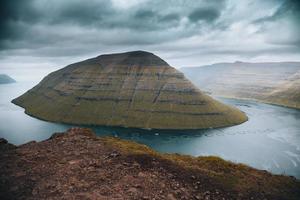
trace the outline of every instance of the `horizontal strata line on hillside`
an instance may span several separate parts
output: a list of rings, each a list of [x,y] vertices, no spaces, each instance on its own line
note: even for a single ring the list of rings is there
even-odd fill
[[[94,98],[90,97],[74,97],[78,100],[98,101],[109,101],[120,102],[125,101],[132,102],[133,100],[134,99],[128,98],[123,98],[105,97],[98,97]],[[208,103],[205,101],[189,101],[171,100],[158,100],[155,102],[160,103],[168,103],[173,104],[190,105],[205,105]],[[142,100],[144,101],[142,102],[147,102],[152,103],[153,101]]]
[[[107,101],[120,102],[124,101],[128,102],[132,102],[133,100],[129,98],[123,99],[125,98],[117,98],[99,97],[95,98],[87,97],[73,97],[77,100],[97,101]],[[168,102],[168,100],[157,100],[157,102],[161,103],[172,103],[180,105],[196,105],[200,106],[203,105],[207,105],[207,102],[205,101],[191,101],[183,102],[185,101],[180,102],[175,100],[176,101],[170,101]],[[30,92],[33,93],[36,95],[41,95],[45,97],[47,99],[49,99],[53,101],[57,101],[53,97],[43,93]],[[148,102],[152,104],[153,102],[153,100],[147,101],[148,100],[143,100],[143,102]],[[77,104],[73,104],[73,106],[78,106]]]
[[[81,78],[72,79],[70,78],[64,78],[63,80],[64,82],[73,83],[99,83],[97,84],[105,83],[117,83],[122,81],[131,82],[137,82],[141,83],[146,82],[148,83],[153,81],[161,83],[171,83],[175,84],[180,83],[191,83],[186,79],[173,78],[165,79],[158,79],[154,77],[151,77],[151,80],[149,77],[145,78],[144,77],[140,78],[136,77],[135,78],[125,77],[117,76],[119,77],[98,77],[97,79]]]
[[[115,78],[110,78],[104,77],[106,78],[84,79],[65,79],[62,81],[66,83],[81,84],[90,83],[102,85],[100,84],[114,84],[119,83],[123,81],[126,81],[126,83],[148,83],[152,81],[154,81],[160,83],[176,84],[180,83],[181,84],[186,83],[184,84],[191,83],[186,79],[167,79],[169,80],[161,79],[155,79],[151,80],[147,79],[138,79],[140,78],[132,79],[128,79],[119,77]]]
[[[110,81],[104,82],[105,81],[97,82],[92,82],[91,84],[83,83],[82,81],[78,81],[64,80],[64,82],[61,82],[66,84],[69,86],[76,86],[86,88],[101,86],[118,86],[120,87],[124,85],[124,80],[120,81],[116,81],[112,82]],[[168,82],[162,81],[164,82],[155,81],[161,84],[167,84],[168,87],[176,87],[177,89],[177,85],[188,85],[188,83],[187,81],[179,83],[177,82]],[[137,84],[142,85],[148,83],[148,81],[144,80],[140,80],[128,81],[129,80],[125,81],[126,85],[132,84],[136,85]],[[149,89],[154,89],[152,88],[146,88]]]
[[[138,109],[134,109],[133,111],[151,113],[167,114],[171,114],[188,115],[203,116],[210,115],[208,116],[213,115],[223,115],[223,113],[218,112],[214,112],[208,113],[210,112],[203,113],[199,113],[187,112],[183,112],[169,111],[159,110],[161,111],[156,110],[152,110]]]
[[[120,70],[125,70],[127,71],[133,69],[140,69],[140,70],[144,69],[148,69],[152,70],[153,68],[154,70],[167,69],[171,67],[167,65],[161,66],[163,65],[155,66],[149,65],[148,67],[146,66],[130,65],[129,67],[128,65],[126,66],[118,64],[113,64],[113,66],[109,65],[105,65],[100,63],[96,63],[88,64],[80,63],[80,66],[78,66],[78,63],[75,63],[68,66],[79,67],[87,68],[90,67],[96,67],[96,70],[99,70],[112,69],[112,68]]]
[[[100,73],[94,72],[96,73],[90,72],[91,73],[85,72],[83,73],[79,72],[75,72],[70,76],[69,76],[70,74],[68,73],[62,74],[62,76],[67,78],[74,79],[83,79],[81,78],[90,79],[99,79],[99,75],[102,75],[106,77],[115,76],[127,77],[130,76],[135,77],[139,76],[152,77],[156,77],[160,78],[161,77],[166,78],[164,77],[173,78],[184,78],[184,75],[179,73],[177,74],[173,74],[147,73],[133,73],[135,72],[129,73],[110,73],[112,72],[104,73]],[[73,75],[76,74],[80,75],[79,77]],[[94,78],[93,77],[93,76],[98,76]],[[84,75],[89,75],[85,77]]]
[[[74,91],[94,91],[109,92],[116,93],[120,94],[120,90],[108,89],[93,89],[73,88],[68,90],[70,91],[64,91],[56,89],[48,88],[59,93],[59,94],[68,96],[69,95],[73,95]],[[194,94],[201,95],[201,93],[199,93],[195,90],[184,90],[178,91],[174,89],[175,90],[168,89],[164,89],[160,92],[167,92],[181,94]],[[139,92],[137,91],[150,92],[157,92],[159,91],[159,87],[157,90],[149,89],[125,89],[123,87],[121,92],[128,91],[132,91]]]
[[[134,109],[131,111],[140,112],[152,113],[165,114],[170,114],[181,115],[185,115],[202,116],[223,115],[223,113],[217,112],[205,113],[201,113],[185,112],[168,111],[159,110],[161,111],[153,110],[138,109]],[[56,100],[51,97],[44,95],[43,96],[52,100],[54,101]]]

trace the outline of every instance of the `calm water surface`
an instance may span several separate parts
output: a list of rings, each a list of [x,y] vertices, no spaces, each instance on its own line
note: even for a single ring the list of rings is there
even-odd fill
[[[224,99],[219,99],[228,104],[234,105],[245,112],[249,116],[249,121],[237,126],[226,128],[192,131],[149,131],[137,129],[114,128],[102,127],[92,127],[98,135],[108,135],[133,140],[148,145],[161,152],[173,152],[197,156],[202,155],[215,155],[231,161],[245,163],[256,168],[269,170],[274,173],[292,175],[300,179],[300,111],[298,110],[248,101]],[[22,144],[32,140],[40,141],[48,138],[54,132],[64,131],[71,126],[55,123],[51,123],[39,120],[24,114],[24,109],[14,105],[10,101],[26,91],[36,84],[32,82],[22,82],[20,83],[0,85],[0,137],[6,138],[11,143],[18,144]]]

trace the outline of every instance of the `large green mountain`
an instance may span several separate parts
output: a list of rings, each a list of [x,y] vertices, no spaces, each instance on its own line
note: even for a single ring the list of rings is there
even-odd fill
[[[223,104],[204,94],[197,88],[178,71],[160,58],[152,53],[140,51],[115,54],[103,55],[67,66],[46,76],[39,84],[21,96],[13,100],[13,103],[25,108],[25,112],[35,117],[50,121],[76,124],[116,126],[161,129],[193,129],[229,126],[239,124],[247,120],[246,115],[237,109]]]

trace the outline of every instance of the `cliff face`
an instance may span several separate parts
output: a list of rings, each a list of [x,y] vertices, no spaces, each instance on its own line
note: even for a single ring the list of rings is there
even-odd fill
[[[7,75],[5,74],[0,74],[0,84],[4,84],[11,83],[17,82],[16,81]]]
[[[0,139],[0,200],[13,199],[111,199],[119,200],[124,199],[165,199],[169,200],[182,199],[210,200],[231,199],[250,199],[261,200],[265,199],[280,200],[296,200],[300,198],[300,185],[299,181],[291,177],[271,174],[265,171],[254,169],[241,164],[234,164],[215,157],[194,157],[175,154],[160,154],[143,145],[114,138],[103,138],[97,137],[88,129],[73,128],[64,133],[54,135],[48,140],[41,142],[31,142],[17,147],[9,144],[5,140]]]
[[[252,99],[274,104],[282,105],[295,108],[300,108],[300,62],[263,63],[249,63],[237,62],[235,63],[220,63],[207,66],[191,68],[182,68],[181,71],[185,73],[187,77],[191,79],[194,83],[202,89],[217,96],[229,97],[233,98]]]
[[[12,102],[25,108],[26,113],[45,120],[75,124],[103,125],[144,128],[167,129],[190,129],[216,127],[228,126],[238,124],[247,120],[245,114],[235,108],[227,106],[215,100],[204,94],[189,81],[185,78],[183,74],[167,64],[164,60],[151,53],[140,51],[117,54],[104,55],[77,63],[68,66],[50,74],[46,77],[35,87],[13,101]]]

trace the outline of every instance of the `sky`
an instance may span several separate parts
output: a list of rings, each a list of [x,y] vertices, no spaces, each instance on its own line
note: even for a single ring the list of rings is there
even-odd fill
[[[49,71],[60,68],[68,64],[105,53],[112,53],[136,50],[143,50],[152,52],[161,57],[174,67],[198,66],[211,63],[240,61],[253,62],[278,61],[300,61],[300,0],[62,0],[0,0],[0,73],[6,71],[13,70],[25,73],[27,69],[34,69],[42,71]]]

